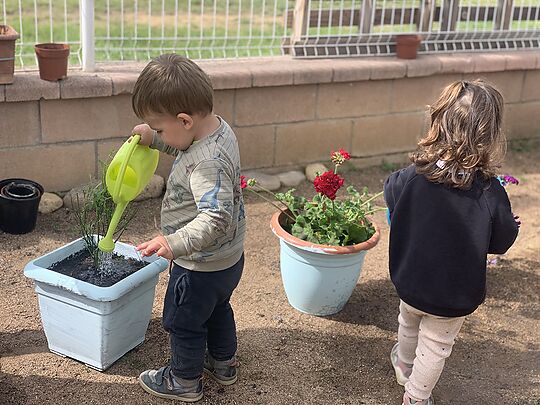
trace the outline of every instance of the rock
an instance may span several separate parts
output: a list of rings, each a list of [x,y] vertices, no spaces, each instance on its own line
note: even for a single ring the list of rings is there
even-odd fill
[[[282,185],[288,187],[295,187],[297,186],[306,179],[306,176],[300,171],[290,171],[278,174],[278,177]]]
[[[63,203],[64,207],[69,208],[67,209],[73,210],[73,208],[79,204],[83,205],[85,202],[85,195],[84,191],[90,187],[89,184],[77,187],[76,187],[69,191],[63,198]]]
[[[148,184],[141,193],[133,201],[142,201],[153,198],[157,198],[161,196],[163,191],[164,185],[165,183],[164,178],[158,175],[153,175]]]
[[[281,185],[281,181],[277,175],[271,175],[258,172],[247,172],[242,174],[248,179],[254,178],[263,187],[269,190],[274,191],[279,189]]]
[[[63,206],[63,200],[58,195],[51,193],[45,192],[42,196],[39,204],[38,211],[43,214],[48,214],[53,212],[57,210]]]
[[[312,163],[314,164],[310,164],[306,167],[305,172],[307,179],[312,182],[314,180],[318,173],[320,174],[325,172],[328,171],[328,170],[325,165],[324,165],[320,163]]]

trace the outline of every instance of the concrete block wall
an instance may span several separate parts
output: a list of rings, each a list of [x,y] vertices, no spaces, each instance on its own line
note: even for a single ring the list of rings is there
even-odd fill
[[[392,155],[414,150],[417,140],[426,130],[426,106],[434,101],[443,87],[452,81],[482,77],[496,85],[504,95],[506,103],[505,129],[510,139],[540,137],[540,121],[534,118],[540,113],[540,51],[524,51],[510,53],[430,55],[409,62],[392,57],[321,60],[294,60],[288,57],[232,61],[201,61],[200,65],[211,77],[215,90],[215,112],[224,117],[235,129],[239,140],[243,168],[247,169],[297,165],[318,161],[326,162],[330,151],[342,147],[350,151],[353,157],[374,162]],[[86,182],[98,173],[99,159],[103,160],[125,140],[133,126],[139,122],[131,110],[131,91],[143,64],[100,66],[100,71],[90,74],[71,70],[67,79],[57,83],[51,83],[40,80],[37,72],[16,72],[14,85],[0,85],[0,178],[23,177],[38,181],[49,191],[63,191]],[[158,172],[166,176],[173,160],[163,154]]]

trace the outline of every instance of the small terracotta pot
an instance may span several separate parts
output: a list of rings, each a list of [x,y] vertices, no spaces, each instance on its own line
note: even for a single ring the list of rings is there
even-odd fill
[[[41,44],[35,44],[35,50],[38,61],[40,76],[41,80],[56,81],[65,78],[67,75],[68,57],[70,52],[69,44],[51,43],[43,43]]]
[[[414,34],[405,34],[401,35],[396,35],[396,53],[398,58],[403,59],[416,59],[417,55],[417,51],[422,39],[421,36]]]
[[[19,34],[10,26],[6,25],[0,25],[0,84],[13,84],[14,76],[15,48],[15,41],[19,38]]]

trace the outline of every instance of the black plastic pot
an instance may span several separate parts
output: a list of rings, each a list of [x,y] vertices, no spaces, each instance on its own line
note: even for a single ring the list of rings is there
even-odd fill
[[[35,227],[40,200],[44,190],[42,186],[36,182],[29,180],[17,178],[13,178],[0,181],[0,229],[6,233],[15,234],[23,234],[31,232]]]

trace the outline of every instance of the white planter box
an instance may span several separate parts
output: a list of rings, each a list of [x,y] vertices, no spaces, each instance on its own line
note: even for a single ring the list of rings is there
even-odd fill
[[[78,360],[95,369],[104,370],[129,351],[143,342],[151,315],[155,291],[159,273],[167,268],[169,261],[155,256],[143,259],[148,265],[109,287],[101,287],[46,269],[51,265],[64,259],[84,248],[84,241],[79,239],[30,262],[25,266],[24,275],[34,280],[36,291],[38,295],[41,317],[49,348],[52,352]],[[133,246],[117,242],[115,248],[115,253],[129,258],[140,259]]]

